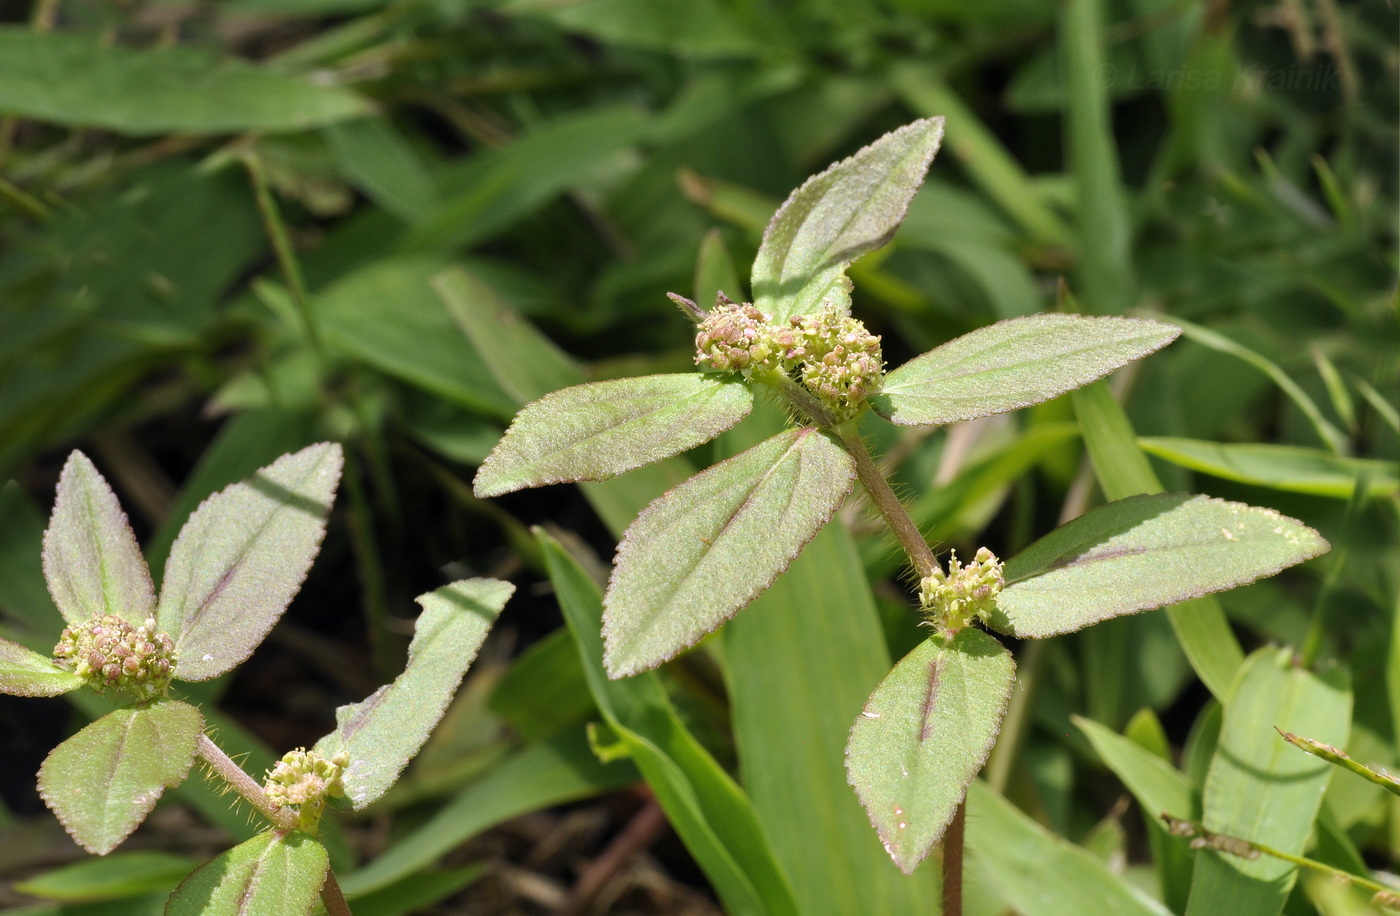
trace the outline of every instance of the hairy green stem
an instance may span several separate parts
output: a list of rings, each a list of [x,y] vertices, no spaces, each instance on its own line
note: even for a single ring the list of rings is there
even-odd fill
[[[920,579],[930,577],[939,566],[932,550],[879,469],[851,422],[831,430],[855,461],[857,475],[873,503],[908,556]]]
[[[197,738],[197,754],[208,766],[236,792],[248,801],[278,829],[286,831],[295,829],[296,819],[292,813],[273,803],[261,786],[206,735],[202,733]]]

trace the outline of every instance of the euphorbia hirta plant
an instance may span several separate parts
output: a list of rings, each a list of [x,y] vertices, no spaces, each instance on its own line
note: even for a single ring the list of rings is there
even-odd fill
[[[475,477],[477,495],[492,496],[542,484],[605,479],[707,442],[745,418],[759,389],[779,395],[795,418],[794,427],[696,475],[646,506],[621,539],[604,602],[604,659],[611,677],[625,677],[658,666],[714,630],[766,589],[839,509],[858,479],[908,556],[919,580],[919,608],[930,635],[879,684],[852,728],[846,757],[849,780],[895,863],[910,873],[943,835],[995,740],[1015,676],[1012,655],[988,630],[1027,639],[1066,633],[1118,615],[1154,608],[1243,584],[1324,552],[1328,545],[1315,531],[1269,510],[1192,495],[1159,494],[1109,503],[1049,534],[1004,564],[983,547],[966,566],[953,556],[944,570],[880,472],[857,431],[856,421],[867,409],[900,426],[941,426],[1034,405],[1090,383],[1172,342],[1179,329],[1151,319],[1048,314],[1012,319],[973,331],[885,373],[879,340],[851,315],[850,262],[891,239],[942,140],[941,117],[908,124],[802,184],[778,210],[765,232],[751,275],[752,303],[721,297],[707,310],[680,296],[671,296],[697,323],[697,372],[589,383],[555,392],[523,409]]]
[[[337,727],[313,747],[286,753],[260,786],[206,735],[202,712],[178,698],[178,682],[207,680],[229,671],[250,656],[297,594],[320,547],[342,468],[341,446],[323,442],[282,458],[204,501],[185,523],[171,549],[159,597],[130,525],[109,485],[85,456],[74,451],[63,470],[44,544],[43,567],[51,597],[67,624],[51,658],[0,639],[0,692],[29,696],[55,696],[85,687],[109,695],[120,705],[52,750],[38,773],[40,794],[75,840],[94,854],[111,852],[141,823],[166,789],[184,781],[196,757],[265,816],[271,828],[195,871],[175,890],[165,911],[172,916],[243,914],[305,916],[321,896],[329,914],[348,914],[316,834],[326,804],[360,809],[386,792],[438,722],[513,586],[485,578],[457,582],[422,596],[406,670],[363,702],[337,710]]]

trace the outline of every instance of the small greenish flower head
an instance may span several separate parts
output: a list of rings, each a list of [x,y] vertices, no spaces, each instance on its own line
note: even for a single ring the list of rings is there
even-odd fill
[[[953,551],[950,555],[948,573],[937,567],[931,576],[923,578],[920,583],[920,605],[926,624],[946,633],[953,633],[965,627],[976,617],[984,617],[995,608],[997,598],[1004,586],[1003,564],[989,549],[981,547],[971,564],[962,565]]]
[[[349,761],[349,755],[342,752],[328,759],[315,752],[299,748],[288,753],[267,772],[263,790],[278,807],[296,808],[298,829],[311,833],[315,832],[325,805],[325,797],[337,798],[345,796],[342,778]]]
[[[758,379],[772,370],[795,375],[839,423],[856,415],[868,397],[879,390],[884,370],[879,337],[868,332],[862,323],[829,303],[820,315],[796,315],[785,324],[777,324],[751,304],[721,299],[698,326],[696,364]]]
[[[175,672],[176,658],[174,642],[167,634],[157,631],[155,619],[148,619],[138,628],[116,615],[105,615],[64,630],[53,652],[55,664],[86,679],[89,686],[98,691],[115,690],[132,695],[142,702],[164,695]]]

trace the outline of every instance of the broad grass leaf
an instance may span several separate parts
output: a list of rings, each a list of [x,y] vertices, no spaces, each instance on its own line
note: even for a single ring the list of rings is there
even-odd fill
[[[283,834],[267,831],[229,850],[192,872],[175,890],[166,906],[166,916],[306,916],[315,905],[329,868],[327,849],[314,838],[296,831]]]
[[[1359,477],[1368,475],[1368,495],[1373,499],[1389,496],[1400,490],[1400,476],[1395,462],[1344,457],[1322,449],[1263,443],[1226,444],[1192,439],[1163,437],[1138,438],[1138,445],[1148,453],[1177,465],[1217,477],[1272,489],[1345,499],[1353,497]]]
[[[10,641],[0,639],[0,693],[21,696],[57,696],[78,688],[85,683],[84,679],[55,665],[52,659]]]
[[[1071,719],[1088,740],[1101,760],[1123,783],[1139,802],[1145,819],[1153,822],[1164,812],[1183,818],[1194,818],[1199,814],[1200,801],[1187,776],[1168,762],[1135,742],[1090,719],[1075,716]]]
[[[1203,821],[1208,830],[1252,841],[1295,855],[1304,852],[1334,767],[1289,746],[1274,728],[1310,736],[1339,748],[1348,742],[1353,699],[1340,669],[1317,675],[1296,664],[1292,648],[1258,650],[1247,658],[1227,699],[1219,742],[1207,773],[1203,797]],[[1297,873],[1296,865],[1265,855],[1252,860],[1206,850],[1198,854],[1186,916],[1270,916],[1282,911]]]
[[[848,779],[891,857],[904,873],[911,874],[939,840],[994,744],[1014,681],[1014,663],[1010,652],[989,634],[967,627],[946,643],[932,637],[922,643],[900,661],[873,692],[851,730],[846,759]]]
[[[174,786],[184,780],[195,757],[196,741],[205,724],[199,709],[181,702],[163,699],[148,706],[120,708],[95,721],[55,748],[40,767],[38,783],[40,794],[76,842],[99,856],[113,850],[142,822],[166,788]]]
[[[101,858],[91,858],[63,865],[14,884],[16,890],[32,896],[63,902],[99,901],[128,898],[157,891],[168,892],[199,863],[188,856],[156,851],[120,851]]]
[[[172,546],[163,581],[158,612],[158,627],[173,637],[178,654],[177,677],[194,682],[217,676],[247,658],[283,613],[301,585],[319,549],[344,460],[339,444],[321,443],[282,457],[248,478],[209,497],[192,514]]]
[[[155,597],[150,574],[127,517],[109,485],[86,456],[76,451],[70,455],[60,475],[53,512],[44,536],[43,566],[51,597],[70,626],[108,614],[118,615],[137,627],[154,613]]]
[[[0,28],[0,113],[75,127],[97,128],[133,135],[176,133],[197,134],[297,131],[372,113],[368,100],[347,89],[319,86],[292,76],[276,73],[239,60],[223,59],[209,51],[183,47],[158,47],[146,50],[103,45],[100,36],[58,33],[43,34],[19,27]]]
[[[1275,511],[1186,493],[1134,496],[1102,506],[1039,539],[1005,565],[1006,585],[988,622],[994,629],[1024,638],[1039,638],[1070,632],[1109,618],[1160,607],[1255,581],[1325,552],[1330,546],[1316,531]]]
[[[417,621],[405,671],[391,684],[381,688],[361,703],[340,707],[336,712],[337,728],[315,745],[319,753],[328,758],[343,750],[351,757],[343,780],[346,794],[355,810],[364,807],[383,795],[422,746],[447,707],[491,627],[515,588],[511,584],[491,579],[469,579],[445,586],[416,599],[423,609]]]
[[[969,333],[911,360],[886,376],[880,393],[870,399],[873,410],[899,425],[941,425],[1010,411],[1046,401],[1089,383],[1168,344],[1181,333],[1175,326],[1147,319],[1085,316],[1053,313],[1009,319]]]
[[[568,482],[604,480],[703,444],[738,423],[752,408],[753,395],[742,381],[695,373],[655,375],[578,385],[549,394],[521,410],[502,439],[482,465],[473,483],[478,497],[496,496],[526,487]]]
[[[970,864],[993,886],[1009,908],[1022,916],[1171,916],[1171,910],[1089,852],[1048,831],[980,780],[974,780],[969,788],[966,838]]]
[[[549,535],[538,533],[548,571],[583,664],[588,687],[607,722],[651,787],[673,826],[715,886],[728,911],[737,914],[796,914],[798,910],[789,881],[779,866],[749,798],[685,726],[673,708],[659,679],[653,672],[621,681],[609,680],[603,666],[603,646],[599,631],[602,615],[602,595],[587,574]]]
[[[606,666],[611,677],[623,677],[658,665],[710,633],[772,583],[839,508],[855,479],[853,458],[816,429],[806,428],[783,433],[708,469],[652,501],[627,530],[618,550],[605,601],[604,630]]]
[[[860,255],[884,246],[896,231],[942,140],[944,119],[938,117],[917,121],[899,128],[805,182],[780,207],[769,224],[753,266],[752,285],[755,306],[782,322],[794,315],[820,312],[824,299],[840,294],[846,267]]]

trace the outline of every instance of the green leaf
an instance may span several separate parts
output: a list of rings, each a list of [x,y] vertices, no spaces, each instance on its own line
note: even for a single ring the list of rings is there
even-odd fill
[[[1200,804],[1187,776],[1168,762],[1125,737],[1090,719],[1074,716],[1071,720],[1084,734],[1102,761],[1124,784],[1140,803],[1145,819],[1156,820],[1163,812],[1189,819],[1196,817]]]
[[[285,834],[268,831],[234,847],[194,871],[176,888],[166,907],[166,916],[306,916],[315,904],[328,873],[329,861],[325,847],[308,835],[295,831]]]
[[[57,667],[51,658],[41,655],[13,642],[0,639],[0,693],[21,696],[58,696],[82,686],[85,682],[83,678]]]
[[[1044,314],[1006,320],[966,334],[914,359],[886,375],[881,392],[870,399],[873,410],[899,425],[940,425],[1000,413],[1040,403],[1087,384],[1170,343],[1181,333],[1176,327],[1154,320],[1062,314]]]
[[[166,788],[183,781],[194,759],[197,739],[203,728],[203,718],[197,708],[178,701],[162,700],[148,706],[121,708],[95,721],[54,749],[41,766],[38,783],[41,796],[79,845],[96,854],[105,854],[115,848],[140,824]]]
[[[728,10],[728,5],[709,0],[583,0],[565,5],[546,0],[513,0],[499,9],[509,14],[547,18],[568,31],[581,33],[608,43],[658,49],[689,57],[725,57],[750,56],[761,50],[762,44],[756,36],[747,32]]]
[[[1183,494],[1157,494],[1131,497],[1098,508],[1041,538],[1005,565],[1006,586],[987,622],[995,629],[1024,638],[1039,638],[1070,632],[1108,618],[1164,606],[1251,582],[1326,552],[1329,545],[1316,531],[1274,511],[1221,500]]]
[[[980,780],[974,780],[968,791],[967,844],[972,865],[985,876],[1014,912],[1027,916],[1172,916],[1167,908],[1086,851],[1043,828]]]
[[[387,118],[373,117],[340,123],[325,129],[323,135],[342,173],[380,207],[409,223],[420,219],[433,208],[437,192],[432,177],[413,149]]]
[[[1295,664],[1293,649],[1260,649],[1247,659],[1226,702],[1220,741],[1207,774],[1203,796],[1203,820],[1207,829],[1297,855],[1304,851],[1333,769],[1327,762],[1296,752],[1273,729],[1309,735],[1332,746],[1345,746],[1351,720],[1351,695],[1339,670],[1318,676]],[[1272,916],[1282,910],[1296,876],[1296,865],[1264,855],[1251,860],[1203,849],[1198,855],[1186,916]]]
[[[1014,664],[1010,652],[994,638],[975,628],[965,628],[948,642],[936,637],[924,641],[897,664],[870,697],[851,730],[846,759],[849,780],[891,857],[906,874],[911,874],[939,840],[994,744],[1014,681]]]
[[[752,283],[755,305],[781,323],[793,316],[821,311],[824,299],[843,294],[844,270],[854,259],[887,243],[899,225],[940,144],[943,133],[943,117],[915,121],[888,134],[846,159],[805,181],[776,212],[766,230],[753,266]]]
[[[282,457],[245,480],[208,497],[188,519],[174,543],[165,570],[157,618],[159,628],[174,638],[178,655],[176,677],[190,681],[206,680],[222,673],[247,658],[285,610],[302,583],[319,548],[344,461],[338,443],[320,443]]]
[[[623,677],[659,665],[722,624],[772,582],[841,506],[855,479],[853,458],[816,429],[805,428],[778,435],[699,474],[653,501],[627,530],[618,550],[605,601],[605,661],[611,677]]]
[[[545,738],[565,726],[597,718],[596,707],[588,691],[577,649],[567,629],[562,627],[528,647],[517,657],[492,690],[488,703],[490,710],[528,741]]]
[[[583,384],[552,393],[522,409],[475,477],[474,488],[477,497],[496,496],[526,487],[568,482],[604,480],[703,444],[738,423],[750,411],[754,398],[744,382],[695,373],[656,375]]]
[[[0,28],[0,113],[76,127],[98,128],[136,135],[173,133],[206,134],[295,131],[370,114],[369,102],[347,89],[324,87],[236,60],[222,60],[212,52],[182,47],[161,47],[145,50],[103,45],[101,36],[57,33],[42,34],[19,27]]]
[[[87,457],[76,451],[70,454],[59,479],[53,513],[44,537],[43,559],[44,571],[53,600],[70,626],[111,613],[137,626],[154,614],[155,598],[149,571],[127,518],[110,486]]]
[[[507,394],[521,405],[562,388],[584,382],[584,375],[572,359],[506,303],[499,293],[478,275],[459,267],[451,267],[432,277],[433,288],[455,323],[466,336],[495,380]]]
[[[423,610],[417,621],[405,671],[391,684],[381,688],[361,703],[338,708],[336,730],[318,741],[315,750],[327,758],[344,750],[351,758],[343,780],[347,796],[356,810],[364,807],[383,795],[421,747],[447,707],[491,627],[515,588],[511,584],[491,579],[471,579],[453,583],[416,598]]]
[[[551,580],[582,660],[588,687],[610,727],[642,773],[674,827],[710,879],[729,913],[797,914],[792,889],[775,858],[748,797],[690,733],[675,712],[658,677],[653,672],[622,681],[609,680],[603,666],[603,647],[599,632],[602,615],[602,597],[591,579],[549,535],[538,532]]]
[[[129,897],[160,890],[168,891],[190,872],[197,862],[187,856],[151,851],[119,852],[100,859],[90,859],[62,866],[15,884],[15,889],[30,895],[60,901],[104,900]]]
[[[1372,498],[1389,496],[1400,490],[1400,481],[1395,462],[1342,457],[1321,449],[1260,443],[1226,444],[1191,439],[1142,437],[1137,441],[1144,451],[1178,465],[1217,477],[1278,490],[1347,499],[1353,497],[1359,476],[1368,475],[1368,495]]]

